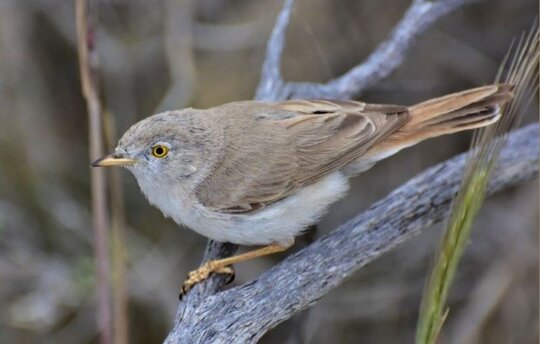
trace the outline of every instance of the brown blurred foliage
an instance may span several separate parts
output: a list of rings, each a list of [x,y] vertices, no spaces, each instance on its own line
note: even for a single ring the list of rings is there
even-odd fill
[[[0,310],[0,343],[87,343],[96,342],[93,251],[89,206],[89,167],[85,105],[80,93],[73,2],[58,0],[0,1]],[[189,106],[206,107],[234,100],[251,98],[257,83],[266,41],[281,2],[269,0],[171,0],[155,1],[100,0],[98,40],[104,105],[116,122],[116,138],[134,122],[160,110]],[[450,313],[440,343],[538,343],[538,181],[509,190],[489,199],[482,210],[451,296]],[[263,343],[412,343],[421,292],[440,233],[438,226],[368,266],[309,310],[282,325],[263,339]],[[363,101],[410,104],[430,97],[491,82],[512,39],[530,26],[539,9],[535,0],[494,0],[474,2],[442,20],[416,43],[400,70],[362,96]],[[123,171],[126,192],[130,330],[133,343],[158,343],[163,339],[173,319],[179,285],[188,271],[198,265],[206,240],[162,217],[141,195],[133,177]],[[393,0],[299,0],[295,6],[283,63],[285,79],[297,81],[322,81],[338,76],[362,60],[389,33],[410,2]],[[465,134],[431,140],[388,160],[355,179],[349,197],[333,206],[315,235],[329,231],[423,169],[468,148],[470,136]],[[259,260],[237,266],[237,283],[243,283],[270,266],[280,257]],[[526,123],[537,119],[537,106],[526,117]]]

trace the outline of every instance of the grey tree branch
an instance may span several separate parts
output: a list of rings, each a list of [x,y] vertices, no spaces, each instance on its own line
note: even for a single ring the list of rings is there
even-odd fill
[[[459,187],[467,155],[464,153],[431,168],[406,183],[364,212],[306,248],[292,255],[257,278],[243,285],[206,297],[198,293],[188,302],[180,304],[175,325],[165,343],[254,343],[269,330],[298,312],[310,306],[358,269],[434,224],[445,218],[448,214],[452,200]],[[493,173],[488,189],[489,195],[535,177],[538,173],[539,153],[539,125],[533,124],[512,133],[500,156],[497,167]]]
[[[447,214],[451,200],[458,187],[465,158],[461,155],[437,166],[415,178],[332,233],[288,258],[255,280],[242,286],[218,293],[224,282],[224,277],[215,276],[193,288],[179,304],[174,327],[165,343],[206,343],[255,342],[270,329],[315,302],[353,272],[435,222],[439,221]],[[285,41],[285,32],[289,21],[294,0],[286,0],[268,43],[267,53],[256,98],[260,100],[281,100],[294,97],[325,98],[349,98],[384,78],[399,66],[414,39],[438,19],[471,0],[415,0],[386,42],[382,43],[364,62],[343,75],[325,84],[287,83],[281,78],[280,63]],[[538,172],[538,139],[535,126],[514,133],[502,155],[499,167],[494,173],[490,193],[531,178]],[[238,246],[209,241],[203,261],[219,258],[233,254]]]
[[[280,100],[292,98],[310,98],[349,99],[383,79],[400,66],[414,41],[421,34],[439,19],[465,4],[473,2],[471,0],[414,0],[399,23],[395,26],[388,39],[380,44],[365,61],[356,66],[343,75],[324,84],[309,83],[286,82],[281,78],[280,67],[281,57],[285,41],[285,32],[287,28],[294,0],[286,0],[268,42],[266,59],[263,65],[261,78],[256,95],[256,99],[263,100]]]

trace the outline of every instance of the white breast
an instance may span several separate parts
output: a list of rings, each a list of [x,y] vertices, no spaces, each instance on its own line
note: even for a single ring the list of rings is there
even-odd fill
[[[241,214],[225,214],[209,210],[189,197],[185,191],[171,188],[161,190],[157,190],[138,178],[139,184],[143,192],[151,203],[157,207],[167,216],[209,238],[219,241],[247,245],[263,245],[275,243],[285,244],[293,242],[295,236],[307,227],[317,221],[325,212],[330,204],[343,197],[348,189],[348,179],[340,172],[336,172],[330,175],[290,196],[253,213]]]

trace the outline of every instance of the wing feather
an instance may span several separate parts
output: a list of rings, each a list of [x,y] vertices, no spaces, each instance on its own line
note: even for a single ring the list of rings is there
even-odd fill
[[[375,144],[405,124],[410,116],[405,106],[370,104],[352,101],[306,100],[292,100],[278,103],[238,102],[215,108],[222,116],[222,121],[232,121],[233,125],[227,126],[231,132],[225,135],[234,139],[229,140],[227,152],[208,177],[197,190],[197,196],[205,206],[224,212],[238,214],[255,211],[284,198],[305,186],[313,183],[357,159]],[[245,125],[238,127],[239,121]]]

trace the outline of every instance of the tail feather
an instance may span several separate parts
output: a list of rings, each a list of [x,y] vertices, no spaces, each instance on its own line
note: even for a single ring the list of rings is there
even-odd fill
[[[347,168],[346,173],[353,175],[366,170],[378,161],[394,154],[401,150],[426,139],[443,135],[487,126],[497,121],[501,115],[501,107],[513,98],[513,86],[506,84],[497,84],[467,90],[422,102],[408,108],[409,118],[403,126],[369,149],[363,157]]]
[[[513,98],[512,85],[500,84],[476,88],[448,95],[417,104],[409,108],[410,120],[398,131],[399,139],[404,140],[407,145],[411,145],[428,138],[486,126],[497,121],[500,116],[500,107]]]
[[[501,112],[500,108],[513,98],[513,86],[508,84],[496,84],[463,91],[432,99],[409,107],[410,118],[403,126],[368,151],[364,158],[370,163],[383,159],[405,148],[427,139],[447,134],[484,127],[498,121]]]

